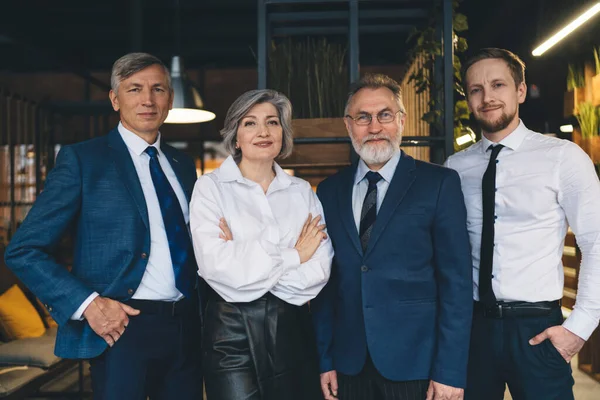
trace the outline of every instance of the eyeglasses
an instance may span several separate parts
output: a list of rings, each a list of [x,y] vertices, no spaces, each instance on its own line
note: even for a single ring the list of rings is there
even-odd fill
[[[401,110],[394,112],[388,110],[384,110],[375,115],[379,123],[383,124],[387,124],[393,122],[396,118],[396,114],[400,113],[404,114],[405,113]],[[348,115],[344,116],[351,119],[358,125],[364,126],[368,125],[372,122],[373,118],[373,114],[365,113],[361,113],[355,117]]]

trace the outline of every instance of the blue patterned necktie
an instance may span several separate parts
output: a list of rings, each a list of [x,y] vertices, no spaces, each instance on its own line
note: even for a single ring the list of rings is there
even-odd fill
[[[363,204],[361,212],[359,235],[363,252],[365,252],[371,235],[371,232],[375,223],[377,212],[377,183],[383,178],[380,174],[376,172],[369,171],[365,176],[369,183],[366,195]]]
[[[149,168],[159,203],[166,233],[167,235],[169,247],[175,278],[176,287],[184,296],[189,298],[192,294],[193,288],[194,277],[189,266],[188,259],[191,247],[191,243],[188,230],[180,204],[176,195],[165,174],[160,165],[158,158],[158,151],[155,147],[149,146],[145,151],[150,157]]]

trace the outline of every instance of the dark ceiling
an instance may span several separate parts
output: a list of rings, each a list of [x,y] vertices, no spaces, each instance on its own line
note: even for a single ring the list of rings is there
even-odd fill
[[[256,67],[257,29],[257,0],[63,0],[56,2],[44,0],[0,0],[0,71],[22,72],[73,69],[92,71],[109,69],[114,60],[129,51],[147,51],[167,61],[176,53],[182,55],[189,68]],[[564,24],[572,14],[595,2],[591,0],[462,0],[459,10],[467,15],[470,27],[467,37],[472,48],[486,46],[507,47],[527,59],[535,43]],[[415,11],[430,9],[435,0],[360,0],[359,7],[361,13],[373,9],[404,9],[406,17],[390,14],[389,20],[361,18],[360,63],[370,65],[403,63],[406,59],[406,38],[412,26],[423,26],[427,19]],[[545,58],[570,56],[600,35],[598,22],[591,21],[588,26],[550,52]],[[347,2],[305,0],[305,6],[269,6],[273,11],[304,10],[332,11],[348,9]],[[396,24],[397,30],[384,33],[369,33],[367,27],[385,24]],[[332,35],[335,40],[345,40],[345,34]],[[284,21],[279,26],[293,26],[294,22]],[[175,13],[179,3],[179,19]],[[330,21],[344,25],[344,21]]]
[[[182,55],[189,68],[256,67],[257,33],[257,0],[104,0],[95,2],[71,0],[52,2],[45,0],[27,0],[11,1],[3,0],[0,13],[0,49],[3,55],[0,70],[25,72],[74,68],[93,71],[109,69],[115,59],[131,51],[147,51],[167,61],[176,53]],[[390,13],[384,22],[397,25],[385,35],[375,34],[368,29],[382,23],[381,18],[361,18],[361,61],[378,64],[401,63],[405,61],[406,38],[413,26],[423,26],[434,0],[364,1],[360,2],[360,11],[403,9],[406,16]],[[338,1],[322,2],[308,1],[303,5],[270,5],[269,9],[275,11],[348,11],[348,2]],[[331,26],[337,24],[343,29],[347,22],[343,20],[321,21],[320,26]],[[296,23],[284,20],[278,23],[279,27],[293,27]],[[346,40],[344,33],[331,35],[334,40]]]

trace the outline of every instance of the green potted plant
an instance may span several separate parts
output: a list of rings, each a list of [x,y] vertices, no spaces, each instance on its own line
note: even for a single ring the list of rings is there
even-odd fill
[[[585,77],[583,65],[572,63],[568,63],[567,82],[567,90],[564,95],[564,117],[567,118],[577,114],[577,109],[579,104],[585,101]]]
[[[594,48],[593,52],[594,56],[595,74],[592,78],[593,104],[596,106],[600,106],[600,46],[598,46]]]
[[[434,67],[436,59],[442,55],[442,44],[438,37],[438,33],[435,28],[438,24],[441,17],[441,12],[438,5],[434,10],[428,27],[422,30],[413,32],[409,40],[414,41],[414,46],[410,53],[412,59],[420,58],[424,60],[423,67],[414,71],[408,79],[415,85],[417,94],[428,91],[432,94],[429,98],[428,105],[428,111],[423,114],[421,119],[439,131],[443,130],[442,123],[441,100],[436,94],[441,92],[443,88],[436,85],[432,78],[431,72]],[[468,30],[468,23],[467,18],[464,14],[457,12],[460,1],[455,1],[453,5],[453,33],[454,55],[453,59],[454,93],[454,102],[455,106],[454,113],[454,151],[465,149],[476,141],[471,130],[467,125],[469,118],[469,112],[464,92],[460,73],[462,64],[459,56],[469,48],[465,37],[459,36]]]
[[[579,131],[581,135],[581,141],[580,145],[590,157],[594,163],[600,162],[600,113],[600,109],[592,104],[591,102],[584,102],[579,104],[578,109],[578,113],[574,116],[577,118],[579,125]]]

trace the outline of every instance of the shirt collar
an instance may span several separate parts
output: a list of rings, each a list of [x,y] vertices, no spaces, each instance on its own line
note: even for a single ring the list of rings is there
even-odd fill
[[[390,183],[394,175],[401,156],[401,151],[397,151],[380,170],[377,171],[388,184]],[[366,173],[370,171],[370,170],[364,161],[360,158],[357,168],[354,181],[355,185],[362,181],[365,177]]]
[[[161,135],[159,131],[157,137],[157,138],[154,144],[150,145],[143,139],[134,133],[123,126],[119,121],[118,130],[121,136],[127,147],[137,155],[139,156],[143,154],[148,146],[152,146],[156,148],[161,155],[160,144]]]
[[[221,165],[216,172],[218,179],[222,182],[236,181],[243,184],[252,185],[256,184],[256,183],[244,177],[232,156],[229,156]],[[275,177],[271,185],[270,191],[289,187],[293,182],[290,176],[275,162],[274,164]]]
[[[514,151],[518,150],[518,149],[525,139],[529,132],[529,131],[521,120],[519,120],[519,124],[515,130],[498,143]],[[486,153],[490,145],[494,145],[498,144],[491,141],[482,135],[482,152]]]

